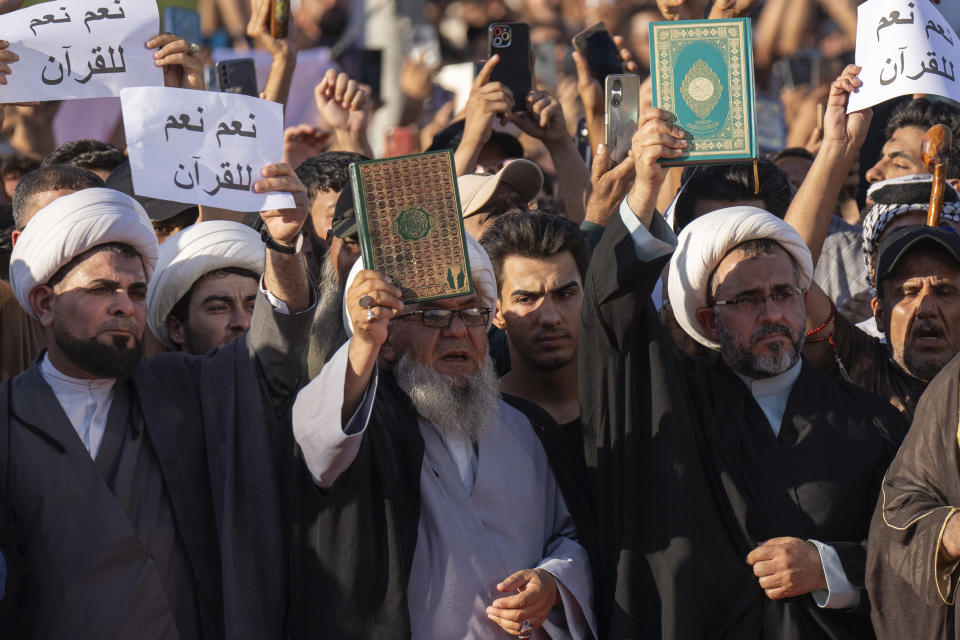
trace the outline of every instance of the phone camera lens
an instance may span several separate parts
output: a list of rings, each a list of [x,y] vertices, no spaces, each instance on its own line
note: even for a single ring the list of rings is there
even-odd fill
[[[500,27],[495,27],[493,31],[493,32],[495,36],[499,36],[500,35],[502,31]]]
[[[615,79],[612,84],[614,90],[619,92],[622,88],[622,84],[620,80],[619,79]]]
[[[611,100],[611,103],[613,107],[619,107],[621,104],[621,100],[620,96],[614,95]]]

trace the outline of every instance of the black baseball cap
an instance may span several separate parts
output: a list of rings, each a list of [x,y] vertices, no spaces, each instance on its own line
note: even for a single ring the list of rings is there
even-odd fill
[[[346,238],[358,235],[355,212],[353,192],[350,184],[348,184],[341,193],[336,203],[331,225],[332,233],[339,238]]]
[[[923,225],[911,225],[893,231],[884,240],[879,250],[876,269],[876,281],[878,285],[885,276],[889,275],[903,257],[920,246],[925,244],[932,245],[945,251],[960,265],[960,236],[953,229]]]
[[[146,212],[151,221],[159,222],[170,219],[180,213],[197,208],[197,204],[186,204],[138,195],[134,194],[129,159],[115,168],[108,177],[106,181],[106,186],[129,195],[139,202]]]

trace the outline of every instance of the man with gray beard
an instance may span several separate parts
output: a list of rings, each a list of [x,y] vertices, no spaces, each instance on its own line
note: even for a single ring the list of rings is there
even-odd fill
[[[491,263],[480,245],[467,236],[474,294],[404,306],[400,291],[388,277],[355,264],[347,281],[343,320],[351,337],[298,395],[293,411],[294,433],[318,495],[317,513],[300,514],[310,525],[301,544],[312,549],[311,562],[294,561],[291,624],[295,637],[314,637],[454,640],[517,637],[595,638],[590,564],[567,505],[564,476],[546,452],[547,440],[524,414],[501,400],[486,337],[497,293]]]
[[[643,114],[632,148],[636,180],[594,253],[586,281],[580,348],[580,398],[584,429],[596,444],[596,458],[598,536],[601,576],[597,600],[610,609],[597,611],[603,637],[839,639],[872,638],[864,585],[865,540],[881,480],[905,429],[892,406],[854,386],[817,373],[800,355],[806,335],[805,297],[814,273],[810,251],[792,227],[769,212],[750,206],[729,207],[705,214],[684,227],[678,237],[653,207],[667,172],[659,162],[686,153],[686,135],[665,111],[650,109]],[[693,339],[721,356],[708,360],[684,357],[669,346],[649,295],[669,258],[667,289],[677,322]]]
[[[346,278],[355,262],[361,257],[352,190],[345,187],[337,199],[330,228],[327,235],[328,249],[321,261],[319,277],[319,299],[311,334],[310,348],[308,354],[308,369],[310,377],[314,377],[333,354],[347,339],[342,320],[342,304]],[[342,170],[346,176],[346,168]]]

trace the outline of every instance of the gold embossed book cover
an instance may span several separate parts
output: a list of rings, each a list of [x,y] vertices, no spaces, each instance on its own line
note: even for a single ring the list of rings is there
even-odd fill
[[[354,197],[358,232],[365,267],[389,275],[403,291],[403,301],[407,303],[424,301],[469,294],[473,291],[452,151],[447,150],[350,164],[349,170]]]
[[[754,95],[754,73],[749,19],[656,22],[649,24],[653,105],[674,114],[680,127],[686,131],[690,145],[688,154],[676,159],[662,160],[665,166],[747,161],[758,157]]]

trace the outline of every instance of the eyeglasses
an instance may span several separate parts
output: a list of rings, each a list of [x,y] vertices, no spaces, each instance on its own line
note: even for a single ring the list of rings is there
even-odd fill
[[[766,295],[752,295],[742,294],[728,300],[718,300],[714,301],[713,305],[726,305],[747,311],[756,311],[765,306],[766,300],[769,299],[777,306],[785,306],[795,301],[803,292],[800,288],[788,288],[782,289]]]
[[[440,309],[430,309],[414,311],[398,315],[393,320],[398,320],[412,316],[419,315],[424,326],[430,328],[449,328],[456,313],[466,327],[480,327],[486,325],[492,310],[489,308],[473,307],[458,310]]]

